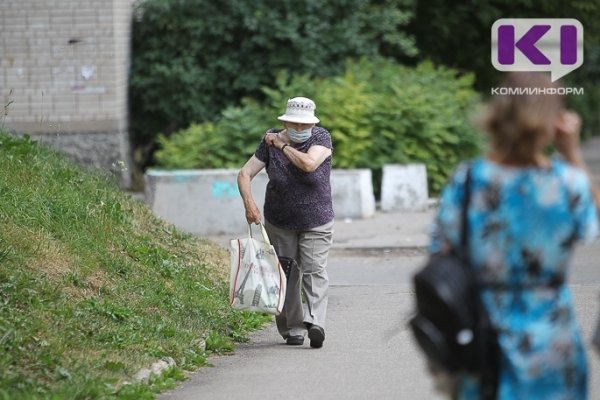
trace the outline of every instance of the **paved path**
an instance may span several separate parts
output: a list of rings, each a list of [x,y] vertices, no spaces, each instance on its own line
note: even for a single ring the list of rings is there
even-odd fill
[[[329,271],[331,284],[326,339],[323,349],[312,349],[306,344],[300,347],[286,346],[273,325],[253,334],[250,342],[238,346],[234,355],[210,358],[213,367],[202,368],[176,389],[159,397],[163,400],[222,399],[242,398],[246,400],[283,399],[381,399],[442,400],[442,396],[434,392],[421,356],[405,324],[414,304],[409,284],[412,275],[425,259],[422,249],[427,242],[427,229],[432,217],[432,210],[421,213],[379,213],[372,219],[336,222],[335,240],[330,259]],[[585,338],[588,343],[595,320],[599,314],[600,272],[600,241],[592,246],[581,248],[576,254],[570,280],[575,300],[576,311]],[[600,398],[600,357],[590,353],[590,399]],[[585,144],[585,154],[596,177],[600,180],[600,138]],[[228,238],[215,237],[216,242],[226,245]]]
[[[331,289],[326,340],[322,349],[312,349],[306,344],[301,347],[285,346],[273,325],[253,335],[250,343],[239,345],[234,355],[211,358],[212,368],[203,368],[175,391],[163,395],[160,399],[193,400],[200,399],[229,400],[233,397],[241,397],[248,400],[277,399],[385,399],[440,400],[444,398],[434,391],[421,357],[405,324],[411,310],[413,301],[408,280],[423,261],[425,256],[400,256],[392,252],[357,256],[333,255],[329,269],[332,285]],[[585,336],[589,342],[595,317],[599,314],[600,271],[595,260],[600,259],[600,244],[579,252],[572,275],[576,309]],[[591,393],[600,394],[600,357],[590,357],[592,382]]]

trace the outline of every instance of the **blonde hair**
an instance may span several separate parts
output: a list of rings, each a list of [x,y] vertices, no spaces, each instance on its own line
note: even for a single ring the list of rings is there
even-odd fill
[[[499,156],[502,161],[520,164],[527,164],[532,162],[537,154],[542,150],[540,146],[541,140],[547,136],[552,123],[563,109],[563,99],[561,95],[544,93],[544,89],[560,87],[557,83],[551,82],[548,74],[532,72],[513,72],[508,74],[502,83],[501,87],[521,89],[522,88],[543,89],[526,94],[516,94],[496,95],[489,104],[483,120],[483,128],[488,134],[492,150]]]

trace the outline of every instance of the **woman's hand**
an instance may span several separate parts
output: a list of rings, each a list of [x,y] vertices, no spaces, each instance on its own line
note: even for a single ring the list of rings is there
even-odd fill
[[[554,144],[559,153],[569,162],[572,163],[579,164],[581,160],[581,156],[579,144],[580,131],[581,127],[581,119],[577,113],[570,111],[564,111],[562,115],[559,118],[555,126],[556,130]]]
[[[274,139],[277,137],[278,133],[276,132],[266,132],[264,138],[265,143],[269,146],[272,146],[273,144]]]
[[[261,220],[261,213],[255,203],[253,203],[245,208],[246,213],[246,217],[248,224],[260,224]]]
[[[266,144],[270,146],[275,147],[279,149],[282,147],[285,142],[281,139],[280,134],[281,132],[277,133],[278,132],[267,132],[265,135],[264,139]]]

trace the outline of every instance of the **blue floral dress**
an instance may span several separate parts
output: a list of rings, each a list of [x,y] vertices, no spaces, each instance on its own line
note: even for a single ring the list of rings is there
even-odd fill
[[[553,160],[549,168],[510,168],[479,158],[471,163],[471,197],[468,215],[469,227],[469,255],[482,280],[491,284],[480,292],[493,323],[499,329],[499,340],[502,352],[498,393],[498,399],[542,399],[546,400],[587,399],[587,366],[582,340],[573,310],[570,289],[564,284],[574,246],[577,241],[592,241],[598,234],[598,216],[592,199],[588,180],[584,172],[558,160]],[[463,163],[443,191],[437,216],[433,226],[430,252],[435,253],[458,245],[461,228],[461,210],[467,166]],[[475,378],[466,376],[459,380],[459,399],[478,399],[478,383]]]

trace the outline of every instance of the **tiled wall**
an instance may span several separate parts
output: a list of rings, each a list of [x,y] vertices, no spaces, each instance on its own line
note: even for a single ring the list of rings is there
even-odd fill
[[[0,125],[19,133],[27,133],[61,149],[77,160],[104,168],[109,168],[118,161],[128,162],[127,105],[127,87],[130,53],[130,31],[133,0],[1,0],[0,5],[0,95],[2,115]]]

